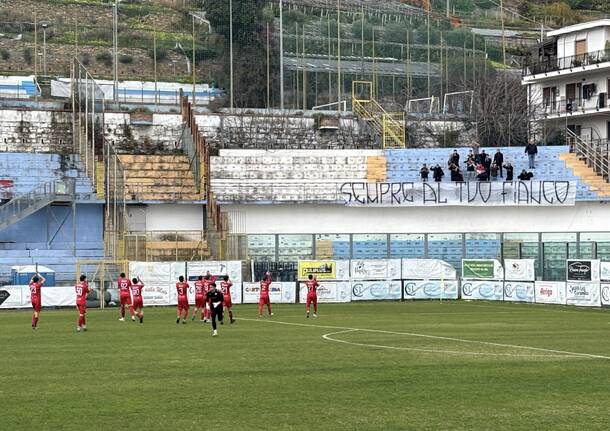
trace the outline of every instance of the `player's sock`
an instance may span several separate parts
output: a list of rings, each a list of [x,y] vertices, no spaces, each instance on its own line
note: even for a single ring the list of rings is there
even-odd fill
[[[86,315],[83,315],[82,320],[82,326],[85,327],[86,325]]]
[[[232,311],[229,311],[229,313],[230,323],[233,324],[235,320],[234,320]]]
[[[141,314],[139,318],[141,324],[142,322],[143,324],[143,314]]]
[[[34,315],[32,317],[32,327],[34,328],[36,326],[35,319],[36,319]]]
[[[178,316],[176,320],[176,324],[179,324],[180,322],[180,316]]]
[[[196,317],[196,311],[194,312],[193,313],[191,320],[194,321]]]
[[[129,308],[130,315],[131,315],[133,319],[134,316],[134,309],[132,305],[130,305]]]
[[[125,315],[125,306],[123,305],[121,305],[120,313],[121,317],[121,319],[124,319]]]
[[[34,327],[38,327],[37,326],[39,320],[39,317],[35,317],[34,320]]]

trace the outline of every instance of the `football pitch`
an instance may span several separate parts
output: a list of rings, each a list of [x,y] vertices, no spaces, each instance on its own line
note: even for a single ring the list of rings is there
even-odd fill
[[[211,327],[197,322],[176,325],[174,308],[146,308],[144,323],[119,322],[117,310],[89,310],[86,333],[77,333],[75,310],[43,311],[37,331],[30,329],[30,312],[0,311],[0,399],[3,410],[0,420],[1,430],[207,430],[469,430],[608,429],[610,397],[610,314],[604,311],[549,306],[448,301],[440,302],[321,304],[319,317],[306,319],[303,305],[275,305],[273,317],[258,319],[255,305],[235,306],[236,324],[219,326],[219,337],[211,338]]]

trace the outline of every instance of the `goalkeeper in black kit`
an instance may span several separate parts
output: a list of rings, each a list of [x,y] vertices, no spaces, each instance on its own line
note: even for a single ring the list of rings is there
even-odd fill
[[[209,290],[206,295],[206,301],[209,305],[211,311],[212,321],[212,325],[213,331],[212,336],[217,336],[217,318],[219,323],[223,325],[223,306],[224,296],[222,292],[218,290],[215,283],[212,283]]]

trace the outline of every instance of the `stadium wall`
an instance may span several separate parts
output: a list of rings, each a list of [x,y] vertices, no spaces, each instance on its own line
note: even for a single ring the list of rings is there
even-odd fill
[[[130,208],[129,221],[129,230],[158,231],[170,230],[175,231],[200,231],[204,229],[204,224],[205,214],[203,205],[175,204],[158,204],[142,207]]]
[[[598,231],[603,232],[608,230],[608,215],[610,208],[607,203],[593,202],[577,202],[575,206],[557,207],[453,207],[363,208],[328,205],[228,205],[223,207],[229,214],[232,226],[239,226],[240,231],[235,233],[255,234],[262,233],[305,233],[309,234],[370,233],[423,233],[504,232],[559,232]]]

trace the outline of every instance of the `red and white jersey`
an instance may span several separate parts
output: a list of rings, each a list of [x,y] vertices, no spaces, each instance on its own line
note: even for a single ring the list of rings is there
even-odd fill
[[[189,288],[188,283],[184,282],[180,282],[176,283],[177,295],[178,293],[178,299],[187,299],[187,293]]]
[[[129,296],[130,292],[131,282],[128,278],[122,278],[120,276],[117,282],[120,294],[120,296],[124,297],[125,296]]]
[[[231,296],[230,290],[233,284],[231,281],[222,281],[220,284],[220,289],[224,296]]]
[[[314,279],[310,280],[307,280],[306,283],[305,282],[307,288],[308,294],[313,294],[314,296],[317,292],[317,288],[319,287],[319,283]]]
[[[87,301],[86,300],[87,296],[90,291],[88,284],[85,280],[84,282],[80,282],[75,285],[76,300],[77,304],[83,303]]]
[[[269,277],[269,279],[261,280],[260,285],[260,296],[265,297],[269,297],[270,285],[272,281]]]
[[[142,295],[142,290],[144,286],[144,284],[142,283],[138,283],[134,284],[131,284],[131,291],[132,295],[134,298],[143,296]]]
[[[206,288],[204,280],[199,280],[194,283],[195,289],[195,293],[196,297],[200,297],[204,296],[207,292],[207,288]]]
[[[205,290],[205,293],[209,292],[211,289],[211,285],[215,283],[217,279],[217,276],[212,276],[208,279],[205,278],[201,281],[203,281]]]
[[[41,297],[41,291],[42,283],[38,282],[33,282],[29,285],[31,297],[33,299],[40,299]]]

